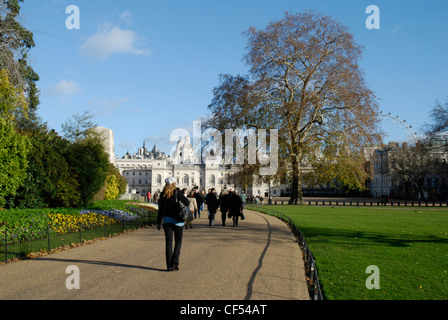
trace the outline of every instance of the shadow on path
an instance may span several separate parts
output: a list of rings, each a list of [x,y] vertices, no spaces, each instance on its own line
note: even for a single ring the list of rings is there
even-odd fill
[[[268,249],[271,243],[271,236],[272,232],[270,223],[269,222],[264,216],[260,215],[258,216],[262,217],[267,223],[269,232],[268,235],[268,239],[265,247],[259,259],[257,268],[256,268],[252,274],[247,286],[247,293],[244,299],[246,300],[250,300],[252,296],[253,288],[253,284],[256,277],[263,264],[263,260]]]
[[[81,263],[95,265],[106,266],[117,267],[130,268],[147,270],[156,271],[166,272],[166,269],[164,269],[148,267],[133,265],[117,263],[104,261],[85,260],[75,259],[62,259],[50,258],[44,257],[46,258],[36,258],[35,261],[53,261],[60,262],[77,263]]]

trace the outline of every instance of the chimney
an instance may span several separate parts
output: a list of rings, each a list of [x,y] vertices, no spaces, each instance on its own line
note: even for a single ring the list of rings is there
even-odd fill
[[[388,147],[389,148],[399,147],[398,146],[398,142],[389,142]]]

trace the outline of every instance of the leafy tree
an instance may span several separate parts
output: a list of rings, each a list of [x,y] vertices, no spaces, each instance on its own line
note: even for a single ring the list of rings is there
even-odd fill
[[[119,193],[118,195],[121,195],[125,193],[126,192],[127,182],[127,181],[122,175],[119,171],[113,164],[109,163],[109,168],[108,175],[114,175],[116,179],[118,189]]]
[[[105,195],[108,195],[110,191],[107,190],[110,188],[117,188],[118,192],[115,196],[114,200],[115,199],[126,192],[127,183],[126,179],[122,176],[117,168],[111,163],[109,163],[108,171],[107,173],[106,182],[99,192],[95,195],[94,200],[106,200],[107,196]],[[111,178],[113,175],[114,179],[113,186],[111,187],[112,183],[108,183]]]
[[[79,184],[75,177],[71,174],[69,166],[63,155],[64,151],[69,147],[69,142],[61,137],[54,130],[50,130],[44,125],[27,132],[31,145],[28,156],[28,163],[27,176],[14,201],[16,207],[25,208],[62,207],[78,206],[80,202],[80,197]]]
[[[25,117],[27,116],[28,108],[27,102],[25,97],[22,91],[18,89],[10,82],[7,70],[3,69],[4,70],[0,70],[0,117],[1,117],[8,121],[15,121],[16,117],[22,115]]]
[[[119,195],[119,190],[117,180],[115,176],[113,175],[109,175],[106,178],[106,180],[105,187],[106,185],[105,192],[104,200],[116,200]]]
[[[71,174],[75,176],[79,184],[80,198],[81,205],[86,205],[92,202],[95,195],[103,186],[106,180],[109,164],[108,156],[101,141],[94,138],[88,138],[76,141],[70,145],[64,155],[65,158],[70,168]]]
[[[17,193],[17,189],[22,185],[26,178],[28,161],[27,160],[27,156],[29,148],[29,142],[27,138],[18,134],[10,123],[2,117],[0,117],[0,199],[0,207],[4,207],[7,203],[7,199],[16,195]]]
[[[9,80],[8,73],[6,70],[0,70],[0,207],[4,206],[9,198],[14,196],[26,177],[26,171],[28,163],[27,158],[29,143],[28,139],[22,136],[15,130],[14,126],[16,115],[22,113],[26,115],[27,109],[27,105],[21,90],[15,88]]]
[[[309,152],[307,162],[312,169],[304,173],[304,179],[310,186],[323,185],[329,184],[333,187],[343,187],[348,190],[359,190],[364,191],[365,187],[365,182],[369,177],[368,171],[366,166],[367,162],[367,158],[363,151],[362,146],[358,146],[346,147],[346,141],[340,144],[336,141],[328,142],[328,140],[322,148],[316,148],[313,152]],[[338,139],[334,136],[327,139]]]
[[[63,124],[62,125],[62,130],[66,139],[72,142],[75,142],[91,137],[99,138],[99,136],[94,129],[98,125],[91,120],[94,116],[90,112],[86,111],[83,114],[76,113]]]
[[[4,69],[8,71],[12,83],[15,87],[24,92],[27,98],[28,111],[28,118],[21,115],[17,118],[17,123],[23,127],[27,126],[29,122],[37,119],[36,113],[39,102],[39,91],[35,83],[39,80],[39,77],[32,67],[28,65],[27,54],[35,45],[33,37],[33,33],[21,25],[19,21],[20,15],[20,3],[24,0],[2,0],[0,4],[0,69]]]
[[[358,157],[364,146],[376,142],[376,130],[378,119],[376,98],[366,85],[363,74],[358,65],[362,53],[362,49],[347,28],[329,17],[311,12],[296,14],[286,14],[282,20],[270,23],[263,31],[252,27],[246,32],[248,43],[245,60],[249,68],[249,76],[222,76],[220,85],[213,91],[214,97],[208,108],[213,112],[208,125],[221,130],[225,128],[256,129],[278,129],[280,170],[277,175],[289,177],[292,187],[291,203],[302,203],[302,189],[306,175],[304,168],[313,169],[324,163],[332,163],[335,169],[342,167],[356,168],[357,174],[329,171],[319,178],[330,181],[336,177],[343,177],[345,183],[355,186],[363,185],[364,176],[358,168],[361,164]]]
[[[86,205],[93,201],[95,197],[105,185],[109,169],[109,159],[103,144],[103,139],[100,134],[95,130],[96,124],[92,121],[93,115],[86,111],[82,114],[76,113],[62,125],[64,136],[71,144],[65,154],[65,157],[72,171],[72,174],[76,176],[81,190],[81,204]]]

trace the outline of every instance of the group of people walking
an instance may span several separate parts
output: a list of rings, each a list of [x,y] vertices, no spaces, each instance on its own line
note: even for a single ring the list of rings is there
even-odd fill
[[[233,227],[237,227],[239,218],[244,219],[243,209],[245,197],[244,192],[242,196],[237,195],[233,188],[228,190],[223,190],[218,197],[215,187],[210,189],[206,195],[203,189],[201,193],[196,187],[189,191],[185,188],[181,190],[182,195],[189,200],[189,210],[193,213],[192,218],[196,219],[201,217],[201,213],[204,212],[205,205],[207,205],[208,216],[209,222],[209,226],[215,226],[215,219],[218,209],[221,213],[222,226],[225,226],[227,218],[232,219],[233,221]],[[186,221],[185,226],[186,229],[194,227],[191,219]]]
[[[192,219],[184,220],[179,217],[182,210],[182,205],[188,207],[193,214],[193,219],[199,218],[204,210],[204,205],[207,205],[209,226],[214,226],[216,214],[219,208],[221,215],[222,225],[225,226],[227,218],[231,218],[233,222],[233,227],[237,227],[239,219],[245,219],[243,212],[245,196],[244,191],[241,196],[237,195],[234,189],[225,190],[218,196],[215,188],[211,188],[207,194],[203,191],[199,192],[198,188],[193,188],[189,193],[186,189],[178,190],[174,177],[170,177],[165,180],[165,186],[160,195],[158,203],[159,207],[157,222],[157,229],[159,230],[163,227],[165,233],[166,257],[167,271],[179,270],[179,259],[182,242],[184,228],[193,227]]]

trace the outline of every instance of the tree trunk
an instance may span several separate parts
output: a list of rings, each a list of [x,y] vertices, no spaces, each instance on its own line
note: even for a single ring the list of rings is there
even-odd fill
[[[289,201],[289,204],[303,204],[303,190],[302,192],[303,183],[302,170],[300,158],[301,158],[301,152],[299,152],[299,153],[292,156],[292,193],[291,197]]]

